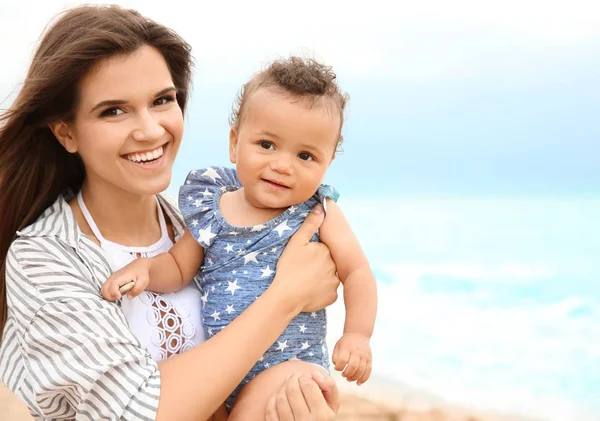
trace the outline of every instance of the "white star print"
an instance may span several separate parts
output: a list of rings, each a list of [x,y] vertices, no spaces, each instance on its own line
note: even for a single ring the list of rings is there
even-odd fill
[[[247,269],[246,271],[245,269],[243,272],[244,275],[247,275],[248,273]]]
[[[208,291],[206,291],[204,295],[201,297],[201,301],[202,301],[204,305],[206,305],[208,297]]]
[[[212,259],[208,258],[207,259],[207,264],[209,265],[213,265],[213,263]]]
[[[211,292],[215,292],[216,287],[213,285],[211,288]]]
[[[192,175],[194,175],[198,172],[196,170],[192,170],[190,173]]]
[[[258,264],[258,262],[256,258],[260,253],[261,252],[253,252],[246,254],[244,257],[244,264],[248,264],[249,262],[253,262]]]
[[[283,232],[287,230],[291,230],[291,229],[287,224],[288,220],[285,220],[276,227],[273,231],[277,231],[280,237],[282,236]]]
[[[247,240],[246,244],[247,242],[247,244],[251,244],[251,240]]]
[[[225,310],[229,315],[236,310],[234,309],[233,305],[227,305],[226,310]]]
[[[194,219],[191,224],[192,224],[192,226],[196,227],[198,225],[198,221],[195,219]]]
[[[212,196],[212,194],[208,189],[207,187],[204,192],[201,193],[206,197],[209,196]]]
[[[214,183],[218,177],[220,180],[221,176],[212,168],[208,168],[202,175],[202,176],[211,178],[213,181]]]
[[[188,201],[192,201],[193,199],[193,198],[191,195],[187,197]]]
[[[303,324],[300,326],[299,327],[301,333],[305,333],[306,329],[306,326]]]
[[[271,249],[271,253],[276,253],[278,249],[279,248],[275,247]]]
[[[259,360],[257,360],[261,362],[264,361],[264,356],[261,356]]]
[[[198,235],[199,233],[198,241],[202,243],[202,242],[206,244],[208,246],[210,246],[213,238],[216,237],[216,234],[212,233],[211,228],[213,227],[209,226],[207,229],[199,230]]]
[[[278,340],[278,346],[277,350],[280,350],[282,352],[288,347],[290,347],[287,344],[287,340],[283,342],[279,342]]]
[[[306,349],[310,348],[310,346],[308,342],[304,342],[303,344],[302,342],[302,350],[306,350]]]
[[[259,232],[265,229],[266,227],[267,226],[263,224],[259,224],[252,227],[251,232]]]
[[[312,312],[311,315],[312,318],[316,318],[317,316],[316,317],[316,312]]]
[[[311,352],[310,351],[308,355],[311,357],[313,356],[313,353]]]
[[[305,217],[305,219],[308,215],[309,214],[305,212],[300,214],[301,217]]]
[[[201,201],[197,199],[196,199],[194,203],[195,207],[199,207],[202,203],[202,201]]]
[[[264,366],[265,368],[269,368],[270,366],[270,364],[269,363],[265,363]]]
[[[236,270],[232,270],[232,274],[236,274],[238,272]]]
[[[240,234],[239,233],[235,231],[231,231],[233,232],[229,232],[229,236],[230,235],[236,236]]]
[[[289,210],[291,214],[296,213],[294,212],[298,209],[293,205],[289,207]]]
[[[267,253],[266,251],[262,253],[265,257],[266,256],[268,255],[268,251]]]
[[[220,320],[220,312],[218,312],[215,310],[211,316],[212,318],[213,316],[214,321]]]
[[[228,280],[228,286],[225,291],[231,291],[233,297],[233,294],[234,296],[236,290],[239,289],[241,289],[241,287],[237,285],[237,279],[235,279],[234,282],[229,282]]]
[[[265,277],[269,277],[270,275],[274,273],[275,272],[271,270],[269,264],[265,269],[261,269],[262,274],[261,277],[261,278]]]
[[[208,328],[208,332],[211,337],[213,334],[212,329],[210,328]]]
[[[228,254],[229,252],[233,252],[233,246],[229,244],[227,244],[227,247],[226,245],[225,249]]]
[[[290,361],[297,360],[299,360],[297,356],[298,355],[294,355],[290,358],[289,359]]]

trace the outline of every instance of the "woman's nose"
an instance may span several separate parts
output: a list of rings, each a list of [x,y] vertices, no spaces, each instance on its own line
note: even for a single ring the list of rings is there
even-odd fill
[[[137,122],[137,126],[132,134],[134,140],[142,142],[155,142],[160,140],[164,136],[165,130],[158,118],[148,111],[138,116]]]

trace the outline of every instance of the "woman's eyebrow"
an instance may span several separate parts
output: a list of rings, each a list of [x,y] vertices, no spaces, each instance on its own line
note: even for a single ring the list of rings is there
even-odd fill
[[[94,106],[90,112],[93,112],[98,109],[107,106],[116,106],[123,105],[127,103],[127,101],[123,100],[115,99],[117,100],[105,100],[100,102]],[[177,89],[173,86],[171,86],[160,91],[154,95],[154,97],[158,97],[170,92],[177,91]]]

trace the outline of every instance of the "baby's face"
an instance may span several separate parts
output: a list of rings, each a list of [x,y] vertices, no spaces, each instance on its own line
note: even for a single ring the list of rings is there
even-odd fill
[[[236,165],[238,176],[244,188],[246,198],[254,207],[274,209],[282,209],[308,200],[317,190],[333,158],[339,135],[341,121],[338,113],[331,109],[317,106],[309,109],[300,101],[263,89],[252,94],[245,106],[244,114],[237,130],[232,129],[230,136],[230,159]]]

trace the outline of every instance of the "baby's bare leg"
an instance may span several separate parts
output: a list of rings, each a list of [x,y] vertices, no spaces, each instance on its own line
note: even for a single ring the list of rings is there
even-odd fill
[[[305,374],[310,375],[321,370],[325,375],[326,373],[324,369],[314,364],[298,360],[293,360],[280,363],[260,373],[246,385],[243,388],[238,395],[229,417],[227,421],[263,421],[265,418],[265,409],[270,398],[277,392],[288,376],[296,374]]]

